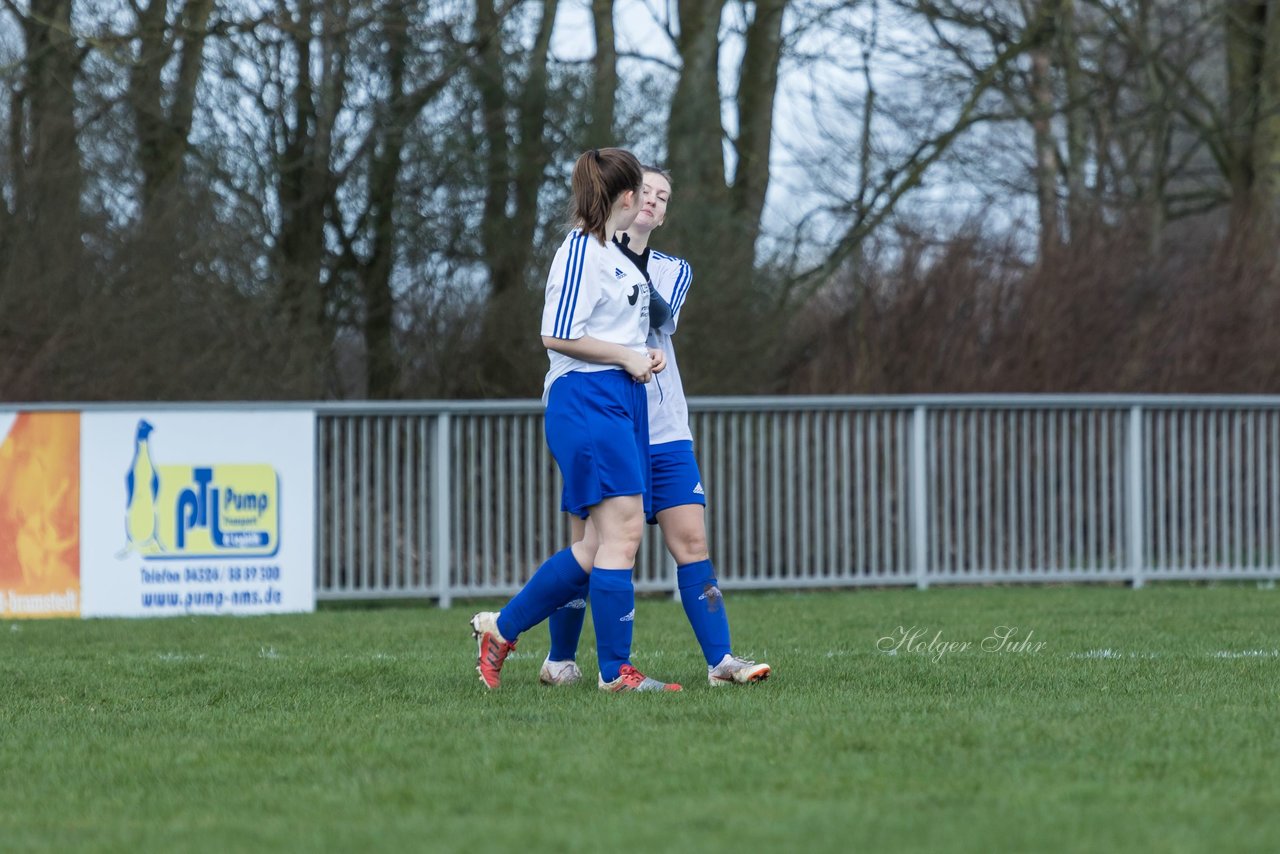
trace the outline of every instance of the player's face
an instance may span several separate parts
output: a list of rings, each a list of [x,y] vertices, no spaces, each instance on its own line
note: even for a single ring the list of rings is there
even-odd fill
[[[663,224],[671,191],[670,185],[666,178],[658,173],[646,172],[644,176],[640,209],[633,228],[650,231]]]

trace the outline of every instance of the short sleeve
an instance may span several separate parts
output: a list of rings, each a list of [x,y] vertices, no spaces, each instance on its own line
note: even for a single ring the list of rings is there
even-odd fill
[[[600,279],[595,268],[598,262],[591,245],[594,237],[575,231],[558,250],[547,278],[541,330],[543,336],[565,339],[576,339],[584,336],[587,322],[599,297]]]

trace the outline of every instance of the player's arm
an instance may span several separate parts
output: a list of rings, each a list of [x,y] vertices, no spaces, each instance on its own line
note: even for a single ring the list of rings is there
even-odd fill
[[[651,329],[659,331],[665,331],[669,334],[671,333],[663,328],[671,323],[671,331],[674,331],[673,312],[670,305],[656,288],[651,285],[650,290],[650,305],[649,316]]]
[[[654,273],[652,290],[667,304],[668,312],[664,320],[660,324],[651,320],[651,327],[667,335],[674,335],[678,324],[679,315],[692,280],[691,265],[680,259],[676,265],[664,265],[659,272]],[[654,310],[653,304],[651,299],[651,318]]]
[[[647,353],[639,353],[622,345],[604,341],[588,336],[570,339],[542,335],[542,343],[548,349],[579,360],[596,364],[613,365],[621,368],[639,382],[648,382],[652,371],[651,358]]]

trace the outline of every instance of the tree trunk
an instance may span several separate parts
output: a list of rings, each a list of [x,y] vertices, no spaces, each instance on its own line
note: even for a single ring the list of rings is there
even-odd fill
[[[364,302],[363,332],[366,354],[367,396],[373,399],[388,399],[397,396],[398,373],[394,337],[394,319],[395,301],[391,285],[395,256],[394,220],[398,205],[398,187],[406,131],[416,112],[410,112],[405,98],[409,29],[402,4],[390,4],[382,39],[386,61],[387,82],[390,94],[376,144],[372,146],[369,185],[369,261],[361,268]]]
[[[558,5],[557,0],[543,0],[543,10],[533,48],[528,59],[524,90],[518,104],[518,140],[516,145],[513,187],[514,213],[508,235],[502,246],[501,260],[502,270],[500,290],[521,288],[525,285],[537,223],[539,191],[543,184],[549,158],[545,136],[548,101],[548,64],[551,39]]]
[[[735,100],[738,128],[733,183],[726,182],[719,74],[720,19],[725,3],[679,4],[681,74],[672,100],[668,130],[669,165],[674,179],[669,231],[658,234],[659,248],[685,257],[692,266],[698,293],[684,319],[683,349],[689,363],[701,366],[687,375],[691,390],[725,393],[760,387],[780,326],[764,309],[772,303],[761,295],[753,266],[768,182],[774,106],[782,48],[782,29],[787,0],[761,0],[753,5],[753,17],[745,33],[745,48]]]
[[[546,140],[550,45],[559,0],[543,0],[534,43],[525,57],[523,87],[515,97],[508,95],[507,78],[520,74],[502,48],[500,17],[491,0],[476,0],[477,26],[484,39],[474,76],[483,107],[486,189],[483,212],[482,243],[491,291],[485,311],[479,349],[478,380],[481,389],[491,394],[531,394],[546,364],[536,357],[539,353],[536,319],[541,290],[533,288],[529,278],[538,218],[540,193],[550,157]]]
[[[1066,180],[1068,232],[1071,239],[1075,240],[1087,230],[1092,204],[1087,197],[1085,170],[1088,153],[1087,148],[1088,121],[1079,51],[1079,25],[1075,0],[1062,0],[1058,28],[1060,35],[1062,72],[1064,76],[1067,101],[1065,116],[1067,161],[1065,165]]]
[[[495,292],[505,289],[509,284],[501,272],[501,262],[497,262],[498,270],[494,269],[495,262],[503,253],[504,244],[508,238],[508,207],[511,184],[510,137],[507,119],[508,103],[504,82],[505,69],[501,33],[501,25],[493,0],[475,0],[476,29],[481,33],[482,43],[474,70],[474,77],[481,104],[483,133],[485,143],[484,160],[485,190],[482,214],[482,250],[490,266],[491,285]]]
[[[297,66],[289,103],[290,122],[280,121],[284,137],[277,164],[277,193],[281,216],[273,261],[279,286],[278,299],[287,332],[288,355],[282,369],[291,376],[300,396],[323,397],[325,371],[329,363],[329,345],[332,337],[321,283],[326,254],[326,205],[332,201],[336,183],[330,164],[332,124],[342,105],[346,71],[344,51],[322,41],[320,45],[323,78],[318,93],[311,77],[315,46],[313,33],[318,11],[315,3],[302,3],[291,34]],[[342,39],[338,26],[342,10],[326,7],[323,30],[327,39]]]
[[[21,194],[31,232],[27,248],[38,267],[55,276],[56,282],[74,290],[82,256],[80,205],[84,183],[75,111],[75,82],[81,65],[78,49],[72,36],[71,17],[72,0],[31,0],[30,14],[23,22],[27,45],[26,90],[27,124],[25,183]],[[65,293],[59,288],[48,288],[48,297],[74,299],[74,292]]]
[[[138,143],[138,164],[143,176],[141,200],[144,230],[159,227],[171,218],[173,211],[164,203],[181,185],[193,118],[196,92],[203,64],[203,51],[214,0],[190,0],[179,11],[180,31],[170,32],[166,16],[169,3],[165,0],[152,0],[140,10],[138,20],[139,55],[131,70],[127,99],[134,116]],[[170,63],[178,53],[178,73],[167,93],[164,70]]]
[[[681,61],[681,72],[671,103],[668,130],[668,162],[676,184],[688,200],[685,210],[689,211],[694,205],[715,209],[721,207],[726,191],[719,86],[719,27],[724,0],[707,0],[707,2],[679,4],[680,37],[677,45]]]
[[[1252,148],[1254,163],[1255,193],[1258,199],[1258,210],[1268,225],[1275,221],[1277,202],[1280,198],[1280,2],[1269,0],[1260,14],[1265,17],[1262,23],[1257,103],[1257,121]]]
[[[617,58],[614,23],[614,0],[592,0],[592,14],[596,45],[596,51],[593,64],[591,119],[587,140],[588,147],[599,148],[615,144],[614,132],[617,79]]]
[[[1035,157],[1035,181],[1039,218],[1039,251],[1042,262],[1053,255],[1062,243],[1057,187],[1058,179],[1058,158],[1051,124],[1055,109],[1053,97],[1051,58],[1049,46],[1041,45],[1032,50],[1030,56],[1030,93],[1032,104],[1032,125]]]
[[[737,161],[732,191],[734,215],[740,227],[741,241],[737,248],[747,265],[753,265],[755,247],[769,181],[769,160],[772,142],[773,113],[782,51],[782,25],[788,0],[759,0],[755,4],[755,15],[748,29],[737,98],[739,133],[737,143]]]
[[[1153,20],[1151,0],[1139,0],[1137,21],[1140,58],[1143,66],[1144,80],[1143,92],[1148,111],[1148,133],[1149,147],[1147,169],[1148,176],[1144,182],[1141,203],[1146,212],[1148,246],[1153,256],[1159,253],[1166,224],[1166,203],[1169,179],[1169,167],[1171,136],[1170,122],[1172,117],[1166,90],[1157,67],[1160,60],[1152,40],[1159,40],[1159,25]]]
[[[48,395],[48,378],[58,374],[59,341],[71,338],[92,282],[83,245],[84,220],[81,209],[84,178],[76,113],[75,86],[82,62],[71,25],[72,0],[30,0],[25,16],[13,5],[9,11],[20,18],[25,48],[19,85],[11,86],[11,146],[14,159],[13,214],[1,242],[0,275],[6,286],[0,290],[0,351],[6,354],[0,369],[0,394],[10,399],[41,399]]]
[[[1257,1],[1227,3],[1225,13],[1227,77],[1228,86],[1227,101],[1228,168],[1227,177],[1231,191],[1233,219],[1239,226],[1249,221],[1254,202],[1255,178],[1255,145],[1258,141],[1255,131],[1258,125],[1259,85],[1263,63],[1264,31],[1269,0]]]

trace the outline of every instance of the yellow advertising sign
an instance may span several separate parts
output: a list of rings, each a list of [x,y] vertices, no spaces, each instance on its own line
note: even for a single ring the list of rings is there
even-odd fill
[[[25,412],[6,417],[8,431],[0,430],[0,613],[4,618],[80,616],[80,414],[75,412]]]
[[[132,464],[126,478],[126,530],[129,543],[126,550],[147,559],[181,559],[227,557],[264,557],[274,555],[279,547],[280,514],[280,491],[277,473],[272,466],[263,464],[155,464],[151,457],[149,437],[153,427],[145,420],[139,422]]]

